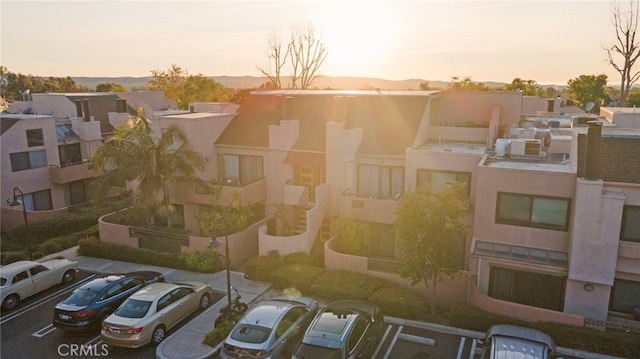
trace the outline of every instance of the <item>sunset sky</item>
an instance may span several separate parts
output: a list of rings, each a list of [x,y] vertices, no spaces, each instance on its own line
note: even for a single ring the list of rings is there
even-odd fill
[[[565,84],[570,79],[583,75],[608,74],[610,86],[619,82],[619,75],[605,61],[606,52],[602,48],[615,40],[610,1],[571,1],[514,0],[506,1],[417,1],[251,1],[247,0],[225,1],[28,1],[2,0],[0,4],[1,28],[0,63],[12,72],[42,76],[91,76],[96,77],[149,76],[152,69],[167,69],[174,63],[191,73],[209,76],[260,76],[255,65],[266,67],[268,38],[274,34],[287,41],[292,26],[310,21],[330,52],[321,71],[322,75],[372,77],[394,80],[414,79],[449,81],[453,76],[470,77],[475,81],[509,82],[516,77],[535,80],[540,84]]]

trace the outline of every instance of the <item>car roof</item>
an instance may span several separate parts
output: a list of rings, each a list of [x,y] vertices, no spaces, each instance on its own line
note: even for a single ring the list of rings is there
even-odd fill
[[[135,292],[130,298],[131,299],[141,300],[146,301],[152,301],[158,297],[163,295],[179,287],[188,286],[183,284],[179,284],[162,282],[155,282]]]
[[[307,330],[303,338],[303,343],[331,348],[343,348],[345,337],[355,321],[361,313],[348,308],[335,308],[330,305],[321,310],[316,316]]]
[[[338,300],[330,303],[327,307],[336,309],[349,310],[356,312],[360,312],[368,314],[373,317],[380,315],[380,307],[372,303],[356,300]]]
[[[303,303],[297,304],[289,302],[271,299],[260,302],[250,309],[241,320],[241,323],[262,326],[262,327],[273,328],[278,321],[289,308],[300,305]]]
[[[110,275],[103,277],[94,279],[89,282],[84,284],[77,289],[96,291],[100,291],[101,290],[110,284],[121,280],[126,277],[123,275]]]
[[[23,260],[24,261],[19,261],[8,264],[0,267],[0,275],[7,276],[12,276],[19,272],[37,265],[43,265],[39,262]]]
[[[516,338],[544,344],[550,347],[555,354],[555,344],[551,337],[545,333],[535,329],[512,325],[501,324],[492,326],[486,333],[486,337],[499,337],[497,336]]]

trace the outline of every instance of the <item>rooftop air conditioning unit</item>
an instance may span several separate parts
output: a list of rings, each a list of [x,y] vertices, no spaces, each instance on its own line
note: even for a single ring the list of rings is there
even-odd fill
[[[510,147],[510,155],[523,156],[540,156],[542,152],[542,139],[512,139]]]

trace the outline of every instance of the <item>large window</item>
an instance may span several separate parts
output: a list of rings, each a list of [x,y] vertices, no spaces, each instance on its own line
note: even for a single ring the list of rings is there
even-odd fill
[[[441,171],[422,169],[418,169],[417,174],[417,180],[416,187],[425,187],[436,193],[441,192],[445,187],[445,186],[454,182],[466,183],[467,191],[469,194],[471,178],[471,173],[465,172]]]
[[[568,227],[571,200],[567,198],[538,196],[522,194],[498,192],[496,215],[496,223],[560,230],[566,231]]]
[[[622,224],[620,239],[624,241],[639,242],[640,244],[640,206],[624,206]]]
[[[358,188],[357,192],[358,196],[362,196],[376,198],[393,198],[403,192],[404,180],[404,169],[400,167],[381,166],[360,164],[358,167]]]
[[[49,189],[45,190],[24,194],[21,199],[26,210],[31,211],[40,211],[51,210],[54,208],[52,206],[51,193]]]
[[[47,165],[46,153],[45,150],[37,150],[39,151],[19,152],[10,154],[11,166],[13,172],[48,166]]]
[[[65,192],[68,193],[68,202],[70,205],[74,205],[82,203],[87,202],[87,187],[84,179],[79,181],[69,182],[65,187]]]
[[[640,305],[639,299],[640,297],[640,282],[618,279],[614,279],[614,285],[611,290],[610,310],[620,312],[631,313],[633,308]]]
[[[259,156],[241,155],[223,154],[223,167],[221,171],[223,179],[229,184],[235,184],[244,185],[252,183],[259,180],[264,177],[263,170],[263,158]]]
[[[563,306],[565,282],[565,278],[557,276],[515,270],[492,266],[490,269],[489,288],[489,297],[516,303],[559,311],[563,311]]]
[[[41,129],[28,129],[27,131],[26,129],[26,134],[28,147],[44,146],[44,143],[43,130]]]

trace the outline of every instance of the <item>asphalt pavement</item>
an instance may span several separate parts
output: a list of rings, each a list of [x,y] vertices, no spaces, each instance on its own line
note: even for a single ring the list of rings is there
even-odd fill
[[[212,329],[220,308],[227,304],[226,296],[197,316],[182,326],[157,346],[156,351],[156,359],[200,359],[215,358],[219,349],[201,343],[206,335]],[[204,273],[192,272],[170,268],[118,261],[77,255],[77,246],[61,252],[46,256],[40,260],[60,256],[78,262],[78,269],[101,273],[119,273],[148,270],[163,273],[166,279],[169,275],[172,282],[184,280],[197,280],[210,284],[214,290],[227,293],[226,271],[222,271],[215,273]],[[230,271],[231,285],[239,291],[243,302],[249,303],[250,308],[252,303],[281,294],[281,292],[271,289],[271,283],[248,280],[243,277],[245,273]],[[484,333],[477,332],[424,322],[420,322],[390,317],[385,317],[385,322],[414,326],[446,333],[470,337],[481,338]],[[624,359],[615,357],[558,347],[558,354],[587,359]]]

